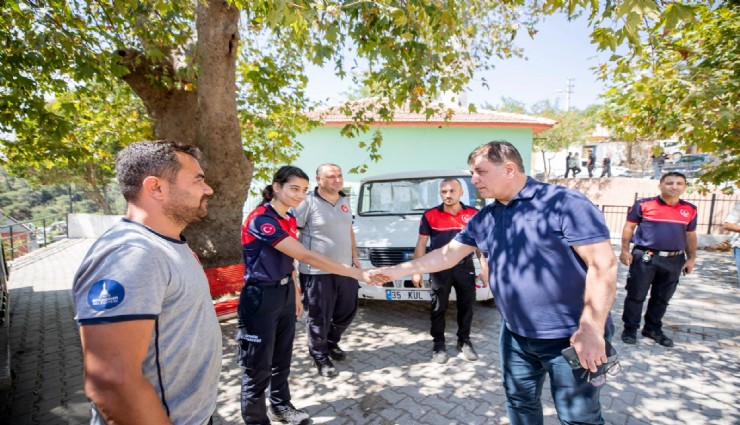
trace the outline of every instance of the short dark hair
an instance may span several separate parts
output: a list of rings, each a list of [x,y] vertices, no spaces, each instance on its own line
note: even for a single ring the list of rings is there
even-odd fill
[[[144,180],[150,176],[160,177],[172,181],[182,167],[175,153],[183,153],[191,156],[197,160],[200,156],[200,151],[197,147],[172,140],[134,142],[118,153],[116,161],[116,175],[122,194],[127,202],[135,201],[140,193]]]
[[[286,165],[279,168],[273,177],[272,183],[265,187],[262,192],[262,202],[263,204],[271,201],[274,197],[275,193],[272,185],[276,183],[281,187],[293,177],[297,177],[308,181],[309,179],[306,173],[299,168],[294,166]]]
[[[455,177],[448,177],[444,179],[443,179],[440,185],[451,182],[457,182],[461,189],[463,188],[463,186],[459,179]]]
[[[522,157],[514,145],[506,141],[491,141],[475,149],[468,157],[468,163],[472,162],[478,156],[486,155],[489,161],[495,164],[502,164],[508,161],[513,162],[521,173],[525,173]]]
[[[682,173],[674,171],[670,172],[668,172],[662,175],[660,179],[660,183],[663,183],[666,178],[672,176],[679,177],[683,178],[686,183],[687,179],[686,176]]]

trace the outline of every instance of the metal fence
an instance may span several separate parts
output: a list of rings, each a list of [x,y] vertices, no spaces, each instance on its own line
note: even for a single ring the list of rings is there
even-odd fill
[[[0,226],[0,243],[3,244],[6,261],[11,261],[35,250],[46,246],[58,240],[68,238],[68,227],[67,214],[59,214],[28,221]]]
[[[740,202],[740,195],[726,196],[713,194],[706,197],[691,197],[682,199],[697,206],[697,228],[696,230],[698,234],[719,234],[724,233],[722,226],[724,220],[737,202]],[[607,224],[612,234],[621,234],[626,218],[628,210],[631,206],[617,205],[600,205],[599,207],[603,213]],[[654,196],[654,194],[646,195],[635,193],[635,200],[642,198]]]

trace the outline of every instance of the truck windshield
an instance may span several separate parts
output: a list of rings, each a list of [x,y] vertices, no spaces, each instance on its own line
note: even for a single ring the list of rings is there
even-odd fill
[[[361,186],[358,210],[359,215],[401,215],[416,214],[420,215],[426,210],[439,205],[441,201],[439,192],[440,184],[447,177],[411,179],[367,182]],[[470,177],[461,176],[456,179],[461,183],[464,192],[460,202],[466,205],[481,208],[486,204],[470,181]]]

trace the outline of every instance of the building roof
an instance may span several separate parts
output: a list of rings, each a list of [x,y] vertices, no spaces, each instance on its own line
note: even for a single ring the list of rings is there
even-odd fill
[[[546,118],[514,113],[478,109],[476,112],[469,112],[467,108],[451,106],[448,109],[450,113],[447,121],[444,114],[435,114],[427,119],[425,114],[410,112],[407,107],[399,108],[394,111],[394,120],[388,123],[382,122],[377,114],[368,114],[377,121],[372,125],[399,127],[435,126],[493,128],[531,128],[534,134],[553,127],[558,121]],[[346,116],[342,109],[348,105],[353,111],[363,107],[374,105],[375,99],[364,99],[350,102],[343,106],[337,106],[318,109],[309,113],[308,116],[312,119],[323,121],[325,126],[343,126],[352,122],[351,118]]]

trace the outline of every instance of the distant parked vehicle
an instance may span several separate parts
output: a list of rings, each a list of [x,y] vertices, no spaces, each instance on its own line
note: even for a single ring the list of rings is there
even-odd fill
[[[67,225],[67,221],[56,221],[46,228],[46,232],[47,236],[50,236],[52,241],[56,241],[67,238],[68,232]]]
[[[678,161],[684,155],[683,150],[683,145],[680,141],[671,139],[661,140],[656,143],[659,145],[672,161]]]
[[[662,170],[663,173],[672,172],[678,172],[683,174],[690,178],[693,178],[702,172],[702,167],[706,164],[711,164],[715,162],[716,158],[708,154],[688,154],[683,156],[671,163],[667,162],[664,166]]]

